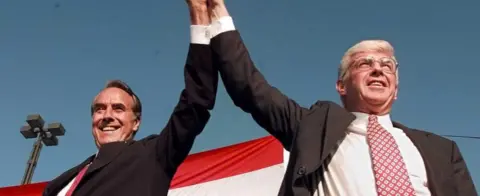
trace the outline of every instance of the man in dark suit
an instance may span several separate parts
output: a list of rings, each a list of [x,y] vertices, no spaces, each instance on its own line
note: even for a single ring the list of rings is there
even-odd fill
[[[95,98],[92,105],[92,131],[99,153],[88,158],[82,163],[67,171],[49,183],[44,191],[43,196],[72,196],[166,196],[170,187],[170,183],[177,169],[189,153],[197,135],[201,133],[210,118],[209,110],[213,109],[217,90],[218,74],[212,63],[211,53],[205,35],[192,36],[184,72],[185,80],[185,89],[181,92],[180,99],[173,112],[167,124],[159,135],[152,135],[134,142],[133,137],[140,127],[142,108],[140,100],[128,86],[121,81],[111,81]],[[205,30],[204,26],[209,24],[205,4],[189,3],[191,15],[191,32],[200,32]]]
[[[352,46],[345,54],[340,65],[336,87],[344,107],[330,101],[319,101],[307,109],[301,106],[270,85],[254,65],[244,44],[230,17],[223,0],[209,0],[209,8],[212,14],[210,32],[212,38],[210,43],[215,61],[219,61],[219,71],[227,91],[234,103],[244,111],[251,114],[254,120],[262,127],[279,140],[290,153],[288,165],[279,193],[282,196],[301,196],[320,195],[333,196],[412,195],[425,196],[429,195],[442,196],[477,196],[476,191],[465,162],[455,142],[432,133],[410,128],[390,120],[390,112],[392,104],[397,97],[398,77],[398,66],[393,47],[385,40],[366,40]]]

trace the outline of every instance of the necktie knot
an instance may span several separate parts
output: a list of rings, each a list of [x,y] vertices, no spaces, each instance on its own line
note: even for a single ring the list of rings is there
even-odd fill
[[[378,117],[375,115],[369,115],[368,121],[370,122],[368,123],[378,123]]]

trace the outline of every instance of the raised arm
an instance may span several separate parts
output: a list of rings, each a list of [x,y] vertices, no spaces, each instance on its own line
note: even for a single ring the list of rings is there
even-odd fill
[[[206,9],[206,3],[205,7],[189,4],[191,16],[191,41],[184,71],[185,83],[185,87],[180,96],[180,99],[171,116],[166,126],[162,131],[156,141],[158,160],[165,165],[172,178],[178,167],[184,160],[190,151],[197,135],[201,133],[210,118],[209,110],[213,109],[217,92],[218,76],[217,70],[212,63],[211,52],[209,45],[209,37],[206,36],[207,25],[210,23]]]
[[[240,107],[244,111],[251,114],[253,118],[257,123],[280,141],[283,145],[285,149],[289,150],[298,125],[306,110],[283,94],[276,88],[270,85],[256,67],[252,61],[247,49],[242,40],[238,31],[236,31],[232,19],[229,15],[223,0],[211,0],[212,16],[211,36],[213,36],[211,43],[215,64],[218,64],[221,77],[228,93],[236,106]]]

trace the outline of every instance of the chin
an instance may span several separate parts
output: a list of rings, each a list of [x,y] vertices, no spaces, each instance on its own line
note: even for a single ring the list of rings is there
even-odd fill
[[[99,140],[99,144],[102,145],[113,142],[113,140],[103,139],[100,141]]]
[[[368,104],[373,105],[383,105],[388,102],[388,98],[387,98],[383,96],[364,96],[364,99]]]

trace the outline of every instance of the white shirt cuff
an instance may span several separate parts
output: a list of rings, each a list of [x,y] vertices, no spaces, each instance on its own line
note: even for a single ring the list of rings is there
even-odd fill
[[[190,28],[191,33],[190,34],[190,39],[192,44],[198,44],[209,45],[211,37],[209,31],[209,26],[199,25],[191,25]]]
[[[191,43],[196,44],[200,44],[209,45],[210,43],[211,38],[212,38],[222,33],[235,30],[235,28],[232,17],[228,16],[226,16],[212,22],[212,24],[208,26],[202,25],[191,25],[190,28],[191,33],[190,35]]]
[[[235,28],[232,17],[228,16],[224,16],[215,21],[214,20],[210,26],[210,33],[209,33],[211,37],[209,38],[212,38],[222,33],[235,30]]]

